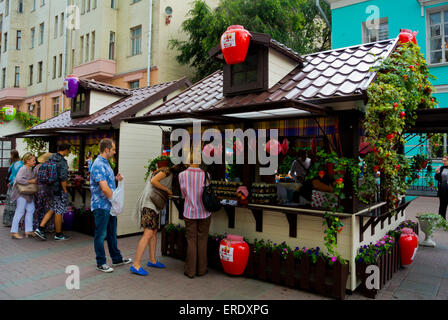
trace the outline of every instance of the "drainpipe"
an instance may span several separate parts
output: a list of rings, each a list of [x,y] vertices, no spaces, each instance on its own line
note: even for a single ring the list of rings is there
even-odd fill
[[[67,74],[67,63],[68,43],[68,34],[67,29],[68,27],[66,23],[67,19],[69,3],[69,0],[66,0],[66,8],[64,16],[64,21],[62,22],[64,27],[64,39],[65,47],[64,45],[63,64],[64,67],[63,72],[63,79],[65,79]]]
[[[151,62],[151,54],[152,34],[152,11],[153,1],[151,0],[149,2],[149,16],[148,35],[148,56],[147,75],[147,86],[150,86],[150,82]]]
[[[321,15],[325,21],[327,25],[330,29],[331,31],[331,27],[329,22],[323,10],[320,5],[320,0],[316,0],[316,5]]]

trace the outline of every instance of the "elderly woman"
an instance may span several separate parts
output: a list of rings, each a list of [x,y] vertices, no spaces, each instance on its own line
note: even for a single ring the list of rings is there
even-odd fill
[[[37,180],[32,168],[35,166],[36,160],[35,156],[30,153],[26,153],[22,159],[24,166],[20,168],[15,179],[11,196],[11,201],[17,201],[17,207],[14,216],[11,229],[11,237],[14,239],[23,239],[23,237],[18,233],[19,223],[26,212],[25,221],[25,233],[27,237],[33,235],[33,215],[35,210],[34,199],[34,194],[28,194],[20,193],[18,186],[18,184],[22,185],[37,184]]]
[[[3,223],[5,227],[11,227],[12,221],[16,208],[16,201],[11,201],[11,194],[15,178],[19,170],[23,166],[23,162],[20,159],[18,150],[11,150],[10,155],[11,155],[10,162],[10,167],[8,168],[8,172],[7,185],[8,185],[5,208],[3,214]]]

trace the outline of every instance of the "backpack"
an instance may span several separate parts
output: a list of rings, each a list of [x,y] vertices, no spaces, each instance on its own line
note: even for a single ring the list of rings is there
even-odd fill
[[[38,184],[45,185],[49,185],[53,184],[58,181],[57,168],[56,162],[52,160],[47,160],[47,161],[43,163],[39,169],[37,176]]]

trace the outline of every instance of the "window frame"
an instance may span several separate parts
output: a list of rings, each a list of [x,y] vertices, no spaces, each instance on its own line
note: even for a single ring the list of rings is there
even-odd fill
[[[443,12],[448,10],[448,5],[443,5],[437,7],[427,8],[425,12],[426,16],[425,18],[426,44],[427,42],[426,51],[426,56],[429,66],[433,66],[444,65],[448,64],[448,53],[447,55],[448,48],[441,50],[442,56],[442,61],[445,54],[445,61],[439,62],[434,64],[431,59],[431,33],[430,16],[431,14],[441,12],[441,34],[442,48],[444,41],[447,46],[448,42],[445,42],[444,38],[448,38],[448,34],[444,34],[444,24],[448,24],[448,21],[444,21],[444,17]]]
[[[374,21],[378,21],[378,25],[379,27],[377,35],[377,40],[373,42],[370,38],[371,35],[368,33],[368,29],[365,21],[362,22],[362,43],[368,43],[382,41],[387,40],[390,38],[389,31],[389,22],[388,17],[385,17],[381,18],[372,20]],[[379,30],[380,30],[380,26],[386,24],[387,26],[387,35],[386,39],[380,39],[380,35]]]
[[[247,83],[240,85],[233,85],[232,82],[233,66],[231,65],[224,64],[223,71],[223,95],[232,95],[253,92],[263,91],[268,89],[268,61],[269,47],[253,43],[250,44],[248,55],[251,51],[255,51],[257,54],[257,81],[251,83]]]
[[[77,96],[75,98],[71,99],[71,110],[70,114],[71,118],[83,117],[89,115],[90,107],[90,90],[88,90],[82,87],[79,87]],[[77,110],[76,105],[78,97],[81,97],[82,94],[84,94],[84,104],[82,105],[81,106],[79,110]]]

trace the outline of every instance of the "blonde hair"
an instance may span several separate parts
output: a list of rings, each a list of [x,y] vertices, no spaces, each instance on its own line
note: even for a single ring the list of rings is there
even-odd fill
[[[27,153],[22,157],[22,161],[24,165],[28,162],[26,161],[28,161],[33,158],[34,158],[36,157],[32,154],[28,152],[29,153]]]

